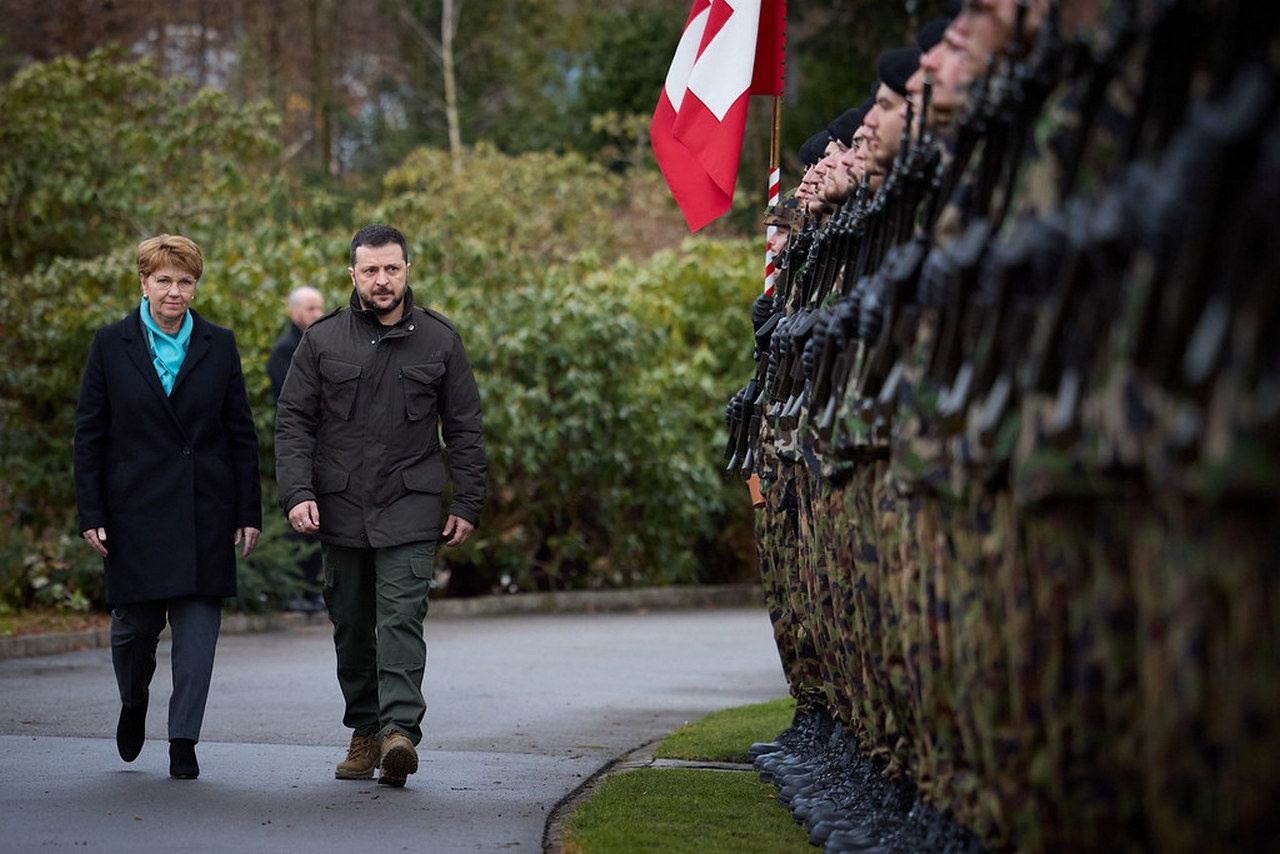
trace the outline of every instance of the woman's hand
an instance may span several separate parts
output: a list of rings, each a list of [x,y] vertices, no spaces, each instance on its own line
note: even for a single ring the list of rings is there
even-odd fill
[[[99,527],[86,530],[81,535],[95,552],[99,553],[102,557],[106,557],[108,553],[105,543],[107,536],[105,528]]]
[[[234,543],[238,545],[243,540],[242,558],[247,558],[257,545],[260,535],[260,529],[252,527],[243,527],[236,530]]]

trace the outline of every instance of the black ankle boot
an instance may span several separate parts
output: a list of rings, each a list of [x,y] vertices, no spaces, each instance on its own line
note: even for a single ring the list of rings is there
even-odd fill
[[[196,779],[199,775],[199,767],[195,751],[196,740],[178,738],[170,740],[170,776],[176,779]]]
[[[144,699],[142,703],[133,707],[122,706],[117,726],[116,737],[118,753],[125,762],[132,762],[140,753],[145,741],[145,721],[147,712],[148,702]]]

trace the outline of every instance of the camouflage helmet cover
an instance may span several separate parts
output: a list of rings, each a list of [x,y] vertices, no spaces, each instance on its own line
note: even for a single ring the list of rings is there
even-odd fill
[[[790,228],[795,226],[799,223],[801,212],[794,188],[783,195],[779,202],[766,208],[763,218],[763,224],[768,225],[781,226]]]

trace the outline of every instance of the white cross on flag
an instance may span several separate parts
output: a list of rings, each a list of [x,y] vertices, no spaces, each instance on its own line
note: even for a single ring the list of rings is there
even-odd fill
[[[735,185],[750,94],[781,95],[785,0],[694,0],[650,126],[651,142],[662,173],[691,230],[695,232],[730,209]]]

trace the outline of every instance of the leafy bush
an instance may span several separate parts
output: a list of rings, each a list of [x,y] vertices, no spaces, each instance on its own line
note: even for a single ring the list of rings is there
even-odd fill
[[[446,552],[451,590],[544,589],[678,583],[744,578],[752,557],[725,544],[724,531],[736,527],[738,544],[751,538],[743,485],[722,478],[723,404],[750,369],[749,307],[761,272],[745,243],[688,240],[679,252],[661,251],[642,261],[628,260],[642,243],[644,211],[633,206],[651,189],[651,177],[622,178],[577,157],[534,154],[505,158],[481,145],[456,164],[444,152],[418,151],[387,176],[388,198],[369,209],[361,220],[394,222],[410,239],[415,296],[457,322],[480,383],[490,464],[490,498],[477,536],[461,552]]]
[[[55,256],[89,258],[115,249],[122,242],[181,227],[186,233],[203,232],[226,221],[228,214],[246,203],[257,209],[272,195],[264,177],[270,174],[279,146],[270,133],[279,121],[266,105],[238,106],[222,90],[196,89],[184,78],[162,79],[151,64],[126,62],[120,50],[99,50],[84,60],[67,57],[26,67],[0,89],[0,152],[0,234],[0,262],[25,272]]]
[[[61,613],[88,611],[103,601],[104,585],[101,561],[79,538],[69,533],[50,530],[41,535],[27,527],[0,527],[0,614],[31,608]]]
[[[72,575],[67,587],[99,603],[97,559],[75,537],[71,445],[80,376],[94,329],[131,311],[139,298],[132,250],[157,225],[193,237],[205,251],[206,268],[193,305],[206,319],[235,331],[260,440],[266,514],[263,544],[242,567],[239,609],[269,608],[293,591],[296,556],[273,501],[273,412],[265,370],[266,355],[285,323],[285,296],[298,284],[318,286],[332,309],[348,300],[347,252],[352,231],[370,221],[392,222],[409,237],[415,298],[456,320],[474,363],[485,408],[491,499],[474,542],[441,558],[451,595],[480,591],[725,581],[751,577],[751,517],[742,483],[722,475],[723,404],[750,369],[749,302],[759,286],[760,262],[744,243],[688,240],[678,252],[666,249],[685,228],[652,175],[617,176],[576,156],[505,156],[482,144],[456,161],[444,152],[419,150],[388,175],[379,197],[354,204],[336,194],[291,184],[262,167],[251,114],[170,83],[149,82],[145,66],[125,68],[98,57],[28,72],[0,91],[17,127],[36,127],[44,110],[30,92],[42,80],[71,116],[59,128],[69,150],[87,152],[80,161],[26,159],[22,186],[0,166],[0,188],[17,200],[4,228],[19,238],[0,259],[0,488],[0,541],[23,554],[46,551]],[[176,169],[179,149],[159,151],[146,135],[129,136],[116,125],[168,110],[195,110],[209,119],[189,169]],[[88,197],[75,196],[52,225],[35,221],[37,196],[61,184],[118,190],[92,223],[80,222]],[[29,605],[33,588],[11,570],[0,583],[0,600]],[[144,170],[160,155],[166,166],[138,190],[114,186],[115,174]],[[89,154],[94,133],[107,134],[110,159]],[[115,215],[131,205],[147,214],[134,220]],[[70,534],[65,555],[46,546]],[[242,175],[226,174],[242,154],[247,165]],[[163,199],[185,201],[173,208],[154,207]],[[107,99],[100,109],[76,99]]]
[[[490,470],[490,496],[478,534],[461,552],[447,552],[453,591],[484,589],[549,589],[740,580],[751,570],[750,557],[723,546],[722,533],[733,526],[750,542],[751,523],[741,483],[722,477],[723,407],[736,378],[749,371],[749,353],[741,352],[740,341],[751,339],[746,311],[724,309],[747,304],[757,284],[742,246],[690,240],[680,253],[661,252],[644,264],[624,263],[608,270],[597,269],[589,257],[543,271],[527,269],[518,284],[474,280],[453,288],[439,276],[429,277],[425,288],[435,305],[459,324],[481,387]]]

